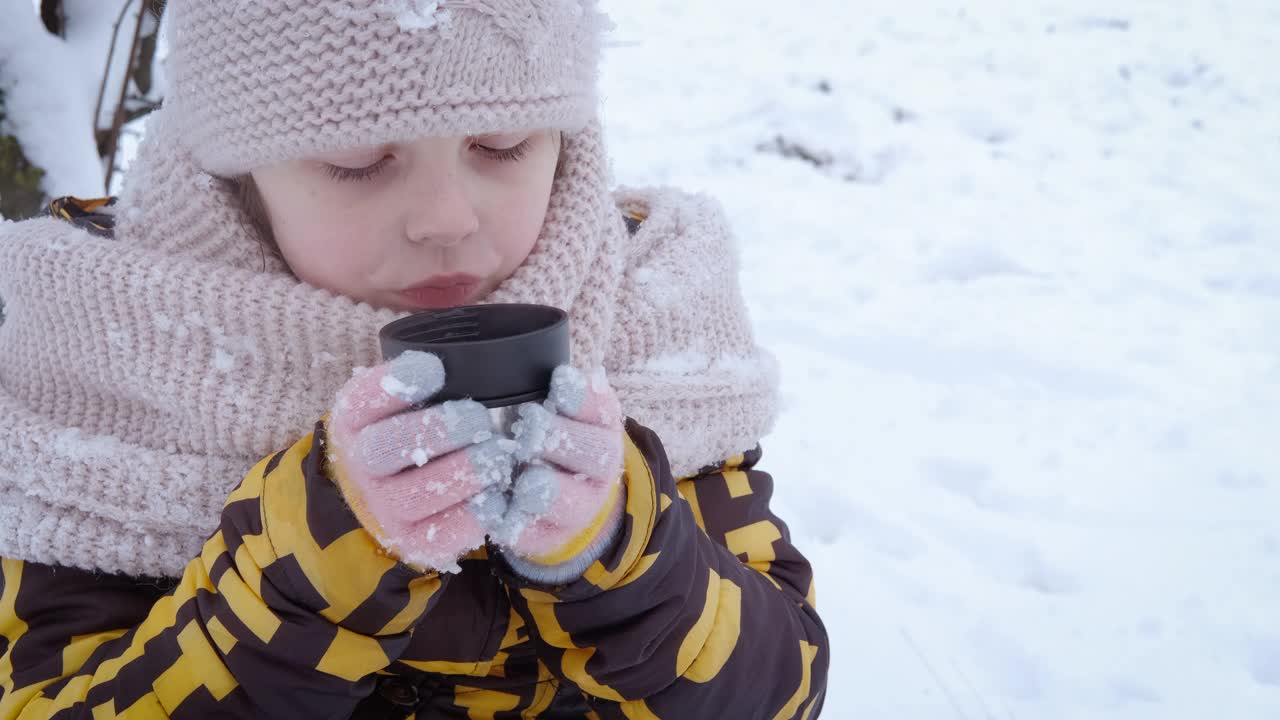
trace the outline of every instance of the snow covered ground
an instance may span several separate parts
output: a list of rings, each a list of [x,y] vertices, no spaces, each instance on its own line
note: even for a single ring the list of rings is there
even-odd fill
[[[756,0],[611,0],[608,7],[620,27],[606,70],[606,107],[619,180],[628,184],[671,183],[720,196],[740,233],[748,292],[762,340],[783,362],[787,413],[766,446],[767,466],[780,482],[778,507],[818,570],[818,597],[834,642],[829,718],[1280,718],[1280,256],[1280,4],[1272,0],[982,1],[952,4],[921,0],[815,0],[786,4]]]

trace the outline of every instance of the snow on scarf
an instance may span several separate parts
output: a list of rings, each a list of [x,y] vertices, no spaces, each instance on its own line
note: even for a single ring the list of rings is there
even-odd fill
[[[157,112],[116,207],[115,239],[96,236],[62,220],[45,218],[0,225],[0,290],[7,316],[0,338],[0,555],[44,563],[156,576],[177,576],[217,526],[224,498],[253,464],[309,432],[354,368],[379,362],[376,334],[381,325],[401,315],[300,283],[277,262],[262,255],[251,225],[228,190],[196,168]],[[530,258],[486,301],[543,303],[565,308],[571,316],[574,362],[581,366],[604,364],[628,414],[661,435],[677,477],[752,448],[771,427],[776,411],[776,373],[770,356],[756,346],[737,280],[737,263],[724,215],[713,201],[668,190],[608,191],[599,125],[593,121],[584,131],[565,135],[565,156],[541,236]],[[636,235],[628,238],[618,207],[637,208],[647,216]]]

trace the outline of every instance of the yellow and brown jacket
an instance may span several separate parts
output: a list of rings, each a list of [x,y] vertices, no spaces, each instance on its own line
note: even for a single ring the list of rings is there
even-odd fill
[[[227,498],[218,528],[179,578],[138,578],[0,558],[0,718],[486,718],[811,718],[819,715],[825,691],[829,652],[826,633],[815,608],[811,566],[790,541],[789,529],[770,509],[773,479],[758,468],[759,449],[684,479],[672,477],[659,437],[633,421],[627,427],[626,481],[628,496],[621,540],[578,581],[557,587],[536,586],[511,573],[497,553],[480,550],[464,559],[459,575],[422,574],[386,555],[358,523],[328,473],[323,424],[291,447],[259,462]]]

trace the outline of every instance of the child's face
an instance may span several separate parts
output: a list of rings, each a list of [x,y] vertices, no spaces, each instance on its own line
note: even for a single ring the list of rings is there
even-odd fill
[[[457,306],[483,298],[514,272],[530,254],[544,221],[560,151],[560,134],[553,131],[532,131],[505,135],[470,137],[430,137],[395,145],[338,152],[258,168],[251,172],[268,214],[276,242],[293,272],[305,282],[381,307],[403,310]]]

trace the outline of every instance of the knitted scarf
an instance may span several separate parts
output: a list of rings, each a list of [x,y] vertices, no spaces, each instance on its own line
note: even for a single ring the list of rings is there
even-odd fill
[[[0,328],[0,556],[136,575],[177,576],[216,527],[225,497],[255,462],[293,443],[312,429],[354,367],[380,363],[377,336],[380,326],[400,316],[300,282],[262,250],[231,189],[198,169],[161,109],[154,117],[116,208],[115,238],[98,237],[62,220],[43,218],[0,225],[0,293],[7,318]],[[737,263],[724,215],[712,201],[667,190],[609,191],[599,123],[593,120],[584,131],[568,134],[544,227],[530,257],[485,302],[528,302],[561,306],[571,315],[574,364],[605,366],[628,414],[661,435],[678,478],[751,448],[771,429],[776,407],[776,375],[771,358],[755,345],[737,279]],[[635,236],[628,236],[618,207],[635,209],[647,216]]]

